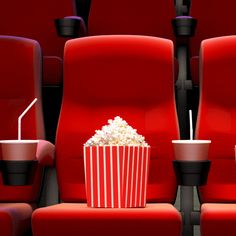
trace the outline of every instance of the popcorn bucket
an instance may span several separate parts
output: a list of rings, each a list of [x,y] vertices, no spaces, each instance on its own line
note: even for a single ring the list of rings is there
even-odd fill
[[[150,158],[150,147],[136,146],[84,146],[84,154],[85,176],[87,199],[87,206],[92,207],[119,208],[141,207],[145,207],[146,203],[146,192]]]

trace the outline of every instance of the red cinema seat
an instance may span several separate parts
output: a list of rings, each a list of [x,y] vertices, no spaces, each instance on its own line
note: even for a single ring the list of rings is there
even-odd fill
[[[23,235],[31,229],[31,216],[32,212],[37,206],[41,186],[43,166],[53,166],[53,160],[54,146],[50,143],[44,140],[44,130],[42,112],[41,96],[42,58],[40,46],[36,41],[18,37],[4,36],[0,36],[0,88],[0,108],[1,112],[0,119],[0,140],[13,140],[18,138],[18,124],[17,120],[20,115],[36,96],[38,102],[32,107],[22,120],[22,139],[38,139],[39,141],[37,148],[36,156],[38,163],[35,176],[32,184],[28,185],[16,186],[6,185],[3,183],[2,166],[0,173],[0,236],[19,236]],[[0,151],[0,160],[2,164],[2,151]]]
[[[218,37],[223,36],[232,35],[236,34],[235,23],[236,17],[235,12],[236,2],[233,0],[229,0],[223,4],[222,0],[191,0],[190,15],[191,16],[197,19],[197,25],[196,29],[195,36],[191,38],[190,43],[190,47],[192,79],[195,85],[199,86],[199,62],[198,58],[201,41],[207,39],[214,37]]]
[[[201,67],[200,74],[200,101],[196,132],[196,139],[207,139],[212,140],[209,152],[209,158],[211,161],[211,166],[208,178],[207,185],[199,188],[199,196],[202,204],[201,211],[201,236],[225,235],[230,236],[236,235],[236,170],[235,155],[236,133],[236,98],[235,87],[236,83],[235,79],[236,67],[236,36],[225,36],[202,41],[201,47],[200,62]]]
[[[133,236],[144,235],[180,235],[182,226],[180,213],[172,205],[175,200],[177,187],[172,165],[173,153],[171,140],[179,138],[178,126],[174,96],[174,64],[173,45],[170,40],[144,36],[116,35],[118,36],[94,36],[71,40],[66,43],[64,58],[64,95],[57,133],[56,146],[57,168],[60,192],[63,203],[49,207],[38,209],[33,214],[32,223],[34,236],[63,235],[129,235]],[[94,133],[96,129],[100,129],[109,119],[118,115],[123,118],[141,134],[145,136],[147,141],[152,147],[151,153],[150,176],[147,191],[147,208],[89,208],[86,204],[83,155],[83,145]]]

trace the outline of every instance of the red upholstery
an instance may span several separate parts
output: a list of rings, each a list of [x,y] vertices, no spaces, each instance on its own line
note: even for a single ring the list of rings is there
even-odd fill
[[[60,3],[56,0],[42,0],[36,1],[27,0],[23,1],[6,1],[2,2],[0,10],[0,19],[2,23],[0,26],[0,35],[7,35],[20,36],[28,38],[37,40],[42,47],[44,56],[53,56],[50,63],[54,65],[53,67],[45,67],[46,71],[45,72],[46,76],[42,79],[44,84],[57,84],[62,82],[62,74],[58,75],[58,71],[54,69],[61,68],[61,60],[55,57],[62,58],[65,40],[57,36],[56,31],[54,25],[54,19],[63,17],[67,15],[73,15],[73,1],[67,0],[60,0]],[[49,57],[45,60],[49,61]]]
[[[1,112],[0,121],[0,140],[11,139],[17,139],[17,120],[19,116],[36,96],[38,98],[37,102],[22,119],[22,139],[44,139],[44,130],[42,114],[41,95],[41,59],[41,50],[38,43],[33,40],[23,38],[7,36],[0,36],[0,76],[0,108]],[[30,218],[32,211],[32,205],[21,203],[16,204],[12,202],[28,202],[32,203],[38,200],[40,191],[42,170],[42,165],[53,165],[54,146],[46,141],[40,140],[38,145],[36,154],[40,164],[37,169],[33,185],[21,186],[11,186],[3,185],[2,176],[0,171],[0,202],[4,202],[7,204],[0,204],[0,234],[5,236],[22,235],[25,231],[29,229],[30,223]]]
[[[174,1],[170,0],[150,0],[146,1],[128,0],[112,0],[114,1],[106,0],[92,0],[90,10],[88,24],[88,35],[95,35],[124,34],[145,35],[156,36],[170,39],[174,39],[173,35],[171,23],[171,19],[175,17]]]
[[[193,85],[198,86],[199,86],[199,57],[197,56],[195,56],[191,58],[190,63],[191,74],[192,78],[191,77],[193,84]]]
[[[15,236],[19,236],[23,235],[27,232],[30,227],[31,223],[31,215],[35,207],[36,206],[24,203],[0,203],[0,222],[1,236],[10,236],[14,235]]]
[[[176,190],[176,183],[172,166],[173,152],[171,140],[179,138],[178,127],[174,98],[174,67],[173,44],[170,40],[144,36],[93,36],[89,37],[71,40],[66,43],[64,60],[64,94],[60,118],[57,132],[56,149],[58,178],[61,197],[64,202],[72,202],[37,210],[33,216],[33,231],[35,235],[64,235],[67,228],[70,235],[91,235],[95,233],[99,235],[121,234],[132,235],[154,234],[159,235],[180,235],[181,227],[181,219],[180,214],[170,203],[175,202]],[[85,192],[83,162],[83,145],[94,133],[95,129],[100,129],[108,120],[119,114],[123,118],[141,134],[145,136],[147,141],[152,146],[151,153],[150,176],[148,186],[148,202],[164,202],[167,204],[150,204],[146,209],[91,209],[79,203],[86,201]],[[46,223],[51,227],[45,227]]]
[[[235,10],[236,4],[235,0],[229,0],[225,3],[220,0],[191,0],[191,4],[190,13],[189,13],[192,17],[196,18],[198,22],[195,34],[195,36],[191,38],[190,43],[190,52],[191,56],[198,56],[201,42],[205,39],[216,37],[236,34],[235,24],[236,18]],[[198,73],[195,69],[192,73],[193,81],[195,84],[199,84]]]
[[[201,210],[201,236],[212,236],[223,235],[232,236],[236,235],[236,229],[235,225],[236,219],[236,204],[222,204],[206,203],[202,205]]]
[[[234,124],[236,117],[235,107],[236,102],[235,87],[236,83],[234,77],[236,66],[236,39],[235,35],[230,37],[222,37],[206,40],[202,43],[200,60],[201,70],[200,78],[201,80],[199,113],[197,122],[196,135],[196,139],[208,139],[212,140],[209,152],[209,157],[212,161],[211,168],[208,179],[208,184],[205,186],[200,188],[200,197],[203,202],[231,202],[236,201],[236,191],[233,190],[236,188],[236,171],[234,147],[236,143],[236,128]]]
[[[132,236],[141,235],[181,235],[181,216],[172,205],[163,203],[153,204],[148,204],[146,208],[135,208],[131,209],[123,208],[118,209],[106,208],[89,208],[84,204],[64,203],[36,210],[33,214],[33,228],[34,236],[49,235],[56,235],[60,236],[65,235],[86,235],[93,236],[95,231],[97,236],[108,235],[115,235],[113,236],[126,235]],[[146,227],[142,227],[144,223]]]
[[[170,140],[178,137],[177,117],[175,112],[168,114],[168,120],[166,117],[167,111],[175,111],[173,77],[174,62],[171,42],[160,39],[144,37],[139,40],[131,36],[123,38],[119,37],[108,36],[104,37],[92,37],[68,42],[65,47],[64,96],[57,136],[57,165],[61,196],[64,201],[85,201],[82,153],[83,143],[93,135],[94,131],[104,125],[109,118],[119,115],[146,137],[147,141],[152,147],[152,154],[151,175],[147,198],[151,201],[158,201],[173,202],[175,198],[176,184],[170,160],[174,157]],[[164,83],[156,78],[167,78]],[[171,172],[166,178],[166,171]]]
[[[235,155],[236,133],[235,120],[236,122],[236,98],[235,87],[236,83],[234,77],[236,70],[236,36],[224,36],[203,41],[201,46],[200,65],[201,70],[200,73],[200,102],[196,136],[199,139],[208,139],[212,140],[209,153],[209,157],[212,161],[209,175],[207,185],[199,188],[200,198],[203,203],[201,210],[201,236],[208,236],[223,235],[232,236],[236,234],[235,226],[236,218],[236,170]],[[229,204],[230,201],[234,204]]]
[[[62,81],[63,79],[63,62],[62,58],[55,56],[44,56],[43,65],[43,80],[45,84],[55,85]]]
[[[236,2],[233,0],[228,0],[227,3],[223,3],[222,0],[192,0],[191,2],[190,15],[198,20],[195,36],[191,38],[191,54],[194,56],[198,55],[200,46],[202,40],[214,37],[230,35],[236,34],[235,24],[236,16],[235,12]]]
[[[36,156],[37,159],[40,165],[45,166],[53,166],[54,164],[54,158],[55,146],[51,143],[45,140],[39,140],[37,147]]]
[[[1,126],[0,139],[17,139],[17,118],[31,102],[36,97],[40,99],[37,102],[22,120],[22,138],[27,139],[44,138],[44,130],[41,109],[41,94],[40,90],[41,82],[41,50],[39,44],[35,41],[17,37],[4,36],[0,36],[0,49],[1,53],[0,58],[1,77],[0,96],[0,105],[1,113],[0,120]]]

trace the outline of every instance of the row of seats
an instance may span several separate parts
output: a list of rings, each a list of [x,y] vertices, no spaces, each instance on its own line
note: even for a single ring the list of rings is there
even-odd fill
[[[63,3],[63,1],[58,2],[50,1],[41,1],[36,4],[27,3],[27,7],[22,8],[22,3],[17,3],[12,11],[13,15],[5,10],[12,6],[7,6],[8,2],[4,3],[6,7],[2,7],[0,16],[4,18],[3,22],[9,19],[8,24],[4,25],[5,29],[0,29],[2,34],[23,36],[35,39],[39,42],[43,49],[44,60],[43,64],[44,70],[43,76],[44,86],[43,98],[44,96],[44,109],[47,133],[51,133],[51,129],[56,129],[57,119],[57,114],[60,109],[60,88],[53,96],[51,88],[55,91],[55,87],[63,82],[62,71],[63,65],[62,61],[64,44],[66,40],[57,37],[54,30],[53,19],[65,16],[73,15],[76,13],[72,3],[68,0]],[[87,13],[81,14],[80,9],[77,9],[77,15],[83,16],[87,25],[87,35],[114,34],[138,34],[151,35],[171,39],[175,44],[175,38],[172,31],[170,23],[175,14],[173,1],[152,1],[148,4],[139,3],[130,1],[123,3],[120,1],[115,2],[97,1],[93,0],[90,4],[90,14],[86,16]],[[233,4],[235,3],[228,2],[222,5],[221,1],[210,1],[192,0],[189,15],[195,17],[198,21],[197,30],[195,36],[190,39],[189,45],[190,53],[187,58],[191,65],[191,78],[197,88],[199,81],[199,75],[198,71],[199,63],[198,55],[200,43],[203,39],[217,36],[234,34],[234,28],[231,23],[234,19]],[[227,184],[232,182],[233,171],[229,171],[223,184],[224,189],[231,193],[230,189],[233,184]],[[221,178],[221,176],[216,178],[213,170],[213,174],[209,176],[213,191],[220,193],[221,189],[215,188],[215,179]],[[230,202],[234,200],[234,196],[230,195],[226,200],[212,197],[210,202],[226,201]],[[219,162],[216,173],[222,168],[231,164],[231,162],[226,162],[227,164]],[[215,78],[209,86],[215,83],[221,88],[221,80],[217,80],[220,84],[218,85]],[[88,1],[77,1],[77,7],[83,5]],[[185,128],[182,137],[188,136]],[[194,94],[194,100],[198,100],[198,94]],[[177,52],[180,45],[177,43],[175,47]],[[222,157],[224,153],[221,149],[216,152],[222,153]],[[52,120],[53,110],[55,110],[55,116]],[[224,18],[220,17],[226,11]],[[7,117],[5,122],[11,122]],[[184,113],[188,109],[184,106]],[[132,11],[135,5],[136,12]],[[179,96],[177,96],[177,102],[179,103]],[[197,101],[193,104],[197,107]],[[183,117],[179,111],[179,117]],[[228,158],[232,154],[227,153]],[[191,100],[190,108],[193,105]],[[223,92],[219,90],[219,95]],[[15,137],[15,133],[10,138]],[[34,190],[34,194],[39,193]],[[179,106],[184,105],[180,102]],[[26,28],[25,34],[23,28]],[[165,12],[164,16],[161,12]],[[186,118],[182,123],[186,122]],[[204,196],[201,192],[200,196]],[[209,18],[209,11],[211,15]],[[105,10],[109,8],[109,11]],[[204,224],[202,223],[202,229]]]
[[[151,234],[164,235],[181,235],[183,221],[180,213],[173,206],[176,196],[177,186],[172,166],[174,156],[171,140],[180,138],[175,102],[174,81],[174,48],[171,40],[145,36],[111,36],[95,36],[67,41],[64,51],[64,84],[63,99],[57,133],[56,145],[56,166],[61,199],[62,203],[42,208],[36,209],[39,195],[42,166],[53,165],[53,145],[47,142],[43,145],[38,145],[38,149],[48,147],[36,153],[39,161],[38,172],[31,186],[5,186],[1,178],[0,193],[0,230],[1,235],[22,235],[29,229],[32,211],[33,235],[94,235],[122,234],[135,235]],[[196,139],[212,139],[209,157],[212,163],[207,185],[199,188],[199,196],[202,204],[201,213],[201,227],[202,235],[236,235],[234,224],[236,217],[235,193],[236,169],[234,158],[235,134],[234,121],[235,99],[234,84],[236,40],[235,35],[206,40],[202,42],[200,58],[200,102],[196,132]],[[87,207],[84,179],[82,147],[86,140],[110,118],[118,115],[122,116],[128,123],[137,128],[151,146],[150,176],[147,188],[147,207],[139,209],[99,209]],[[24,139],[44,139],[40,97],[40,80],[42,76],[40,47],[36,41],[16,37],[0,36],[1,58],[0,68],[3,73],[1,84],[1,124],[1,139],[15,139],[17,135],[16,120],[23,108],[35,97],[39,97],[39,103],[28,115],[22,124],[22,135]],[[228,81],[222,86],[222,79]],[[20,70],[11,70],[16,67]]]

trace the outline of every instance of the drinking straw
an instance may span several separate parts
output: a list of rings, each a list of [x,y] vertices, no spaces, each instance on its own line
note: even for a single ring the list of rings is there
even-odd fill
[[[190,140],[193,140],[193,131],[192,118],[192,110],[189,110],[189,115],[190,129]]]
[[[28,111],[35,103],[36,103],[37,99],[36,97],[30,104],[22,113],[18,118],[18,140],[21,140],[21,120],[23,117]]]

